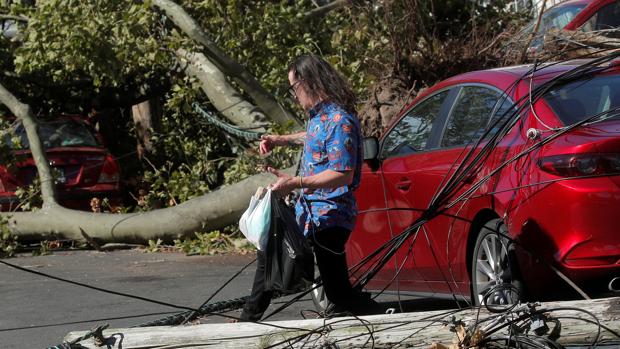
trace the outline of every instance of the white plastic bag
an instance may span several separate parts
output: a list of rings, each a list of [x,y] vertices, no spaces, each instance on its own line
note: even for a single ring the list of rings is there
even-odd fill
[[[239,220],[239,228],[246,238],[260,250],[266,249],[271,221],[271,197],[272,193],[270,189],[265,190],[264,188],[259,187],[255,195],[251,197],[249,206]]]

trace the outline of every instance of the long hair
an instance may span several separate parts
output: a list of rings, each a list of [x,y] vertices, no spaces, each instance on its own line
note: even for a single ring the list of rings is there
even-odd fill
[[[339,73],[327,62],[319,56],[314,54],[303,54],[295,59],[290,65],[288,71],[293,72],[296,79],[302,81],[306,88],[306,92],[314,98],[324,98],[329,101],[339,105],[345,109],[348,113],[355,113],[356,97],[349,85]]]

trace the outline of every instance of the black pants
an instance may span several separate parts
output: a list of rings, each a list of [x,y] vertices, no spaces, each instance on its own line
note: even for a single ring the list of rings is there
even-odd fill
[[[240,318],[241,321],[259,321],[268,307],[273,296],[273,291],[265,291],[264,281],[265,283],[265,271],[266,259],[265,252],[261,251],[257,251],[257,266],[255,274],[251,293],[245,304],[242,312]]]
[[[350,312],[357,315],[372,313],[376,304],[367,297],[363,297],[360,293],[353,290],[349,279],[345,251],[345,245],[351,233],[347,228],[333,227],[316,232],[308,237],[312,245],[323,284],[325,293],[329,301],[334,304],[335,312]],[[251,294],[245,305],[240,318],[245,321],[259,321],[270,304],[273,295],[273,291],[265,291],[264,285],[265,277],[265,254],[261,251],[257,251],[257,266]]]

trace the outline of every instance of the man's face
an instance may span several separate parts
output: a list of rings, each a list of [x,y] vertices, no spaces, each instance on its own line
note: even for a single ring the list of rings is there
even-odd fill
[[[293,96],[298,102],[302,107],[303,109],[307,111],[314,107],[318,102],[309,95],[306,90],[307,86],[303,80],[297,80],[293,71],[289,71],[288,75],[289,85],[289,90]]]

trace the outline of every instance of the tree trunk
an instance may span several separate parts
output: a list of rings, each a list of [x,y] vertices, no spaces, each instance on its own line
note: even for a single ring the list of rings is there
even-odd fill
[[[36,166],[41,184],[41,191],[43,202],[43,208],[49,208],[58,206],[55,192],[54,181],[46,154],[44,150],[37,132],[38,128],[38,123],[29,106],[20,102],[13,94],[6,90],[4,86],[0,84],[0,103],[6,105],[17,118],[20,119],[25,129],[29,143],[29,147]]]
[[[267,118],[258,108],[245,100],[230,84],[223,73],[202,53],[195,53],[178,50],[177,54],[180,60],[184,63],[186,74],[197,78],[201,83],[201,87],[215,108],[225,117],[233,123],[241,128],[252,129],[257,132],[265,132],[265,128],[260,126],[266,124]]]
[[[206,34],[194,20],[191,16],[189,16],[181,6],[169,0],[153,0],[152,4],[161,10],[184,32],[194,40],[204,46],[206,53],[209,58],[218,68],[222,72],[239,84],[244,91],[248,93],[257,105],[274,121],[281,123],[292,120],[299,126],[302,126],[301,122],[277,102],[270,93],[263,88],[259,81],[248,72],[247,69],[232,59],[221,50]]]
[[[159,238],[170,243],[173,239],[189,236],[195,232],[220,229],[236,222],[248,206],[249,200],[259,186],[266,186],[275,181],[276,177],[268,173],[262,173],[248,178],[235,184],[223,187],[217,190],[172,207],[144,212],[126,214],[92,213],[68,209],[60,206],[51,207],[32,212],[0,213],[9,219],[9,225],[13,234],[19,237],[19,241],[40,240],[54,238],[82,240],[81,229],[90,237],[98,241],[108,242],[144,243],[151,239]],[[287,170],[290,174],[294,171],[292,167]]]
[[[152,130],[157,130],[161,119],[161,108],[158,99],[154,98],[132,106],[132,117],[134,122],[136,137],[138,142],[137,149],[138,156],[141,160],[144,155],[152,152],[153,148],[151,140],[151,134]]]

